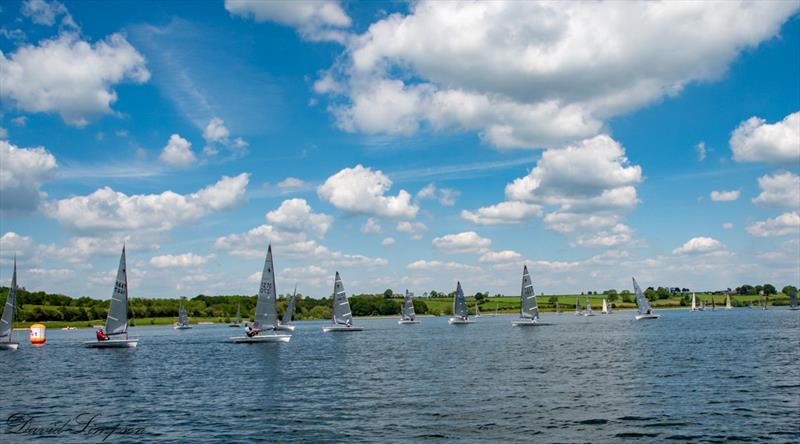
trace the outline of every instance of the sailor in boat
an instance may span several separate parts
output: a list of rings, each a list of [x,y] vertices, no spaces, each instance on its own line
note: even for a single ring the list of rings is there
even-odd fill
[[[96,336],[98,341],[105,341],[109,340],[109,338],[104,332],[102,328],[99,328],[97,331]]]
[[[257,335],[261,332],[261,329],[257,329],[253,328],[249,323],[245,328],[245,332],[248,337],[253,337]]]

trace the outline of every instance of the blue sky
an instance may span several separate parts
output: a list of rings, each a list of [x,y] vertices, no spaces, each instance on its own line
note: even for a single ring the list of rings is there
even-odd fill
[[[268,241],[274,245],[280,293],[297,283],[299,291],[317,297],[331,293],[334,271],[341,271],[348,292],[452,290],[459,279],[467,291],[518,292],[523,263],[530,267],[537,291],[551,293],[628,288],[632,274],[645,286],[679,286],[702,290],[768,282],[781,286],[800,282],[800,2],[714,3],[617,3],[271,2],[241,1],[148,3],[52,1],[3,2],[0,18],[0,167],[0,281],[9,283],[12,255],[18,255],[20,283],[30,289],[107,298],[123,241],[128,247],[131,292],[135,297],[170,297],[254,292]]]

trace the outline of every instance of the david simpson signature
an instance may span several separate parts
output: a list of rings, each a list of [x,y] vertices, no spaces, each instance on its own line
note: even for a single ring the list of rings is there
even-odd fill
[[[26,413],[12,413],[7,419],[6,434],[37,436],[55,436],[69,434],[84,434],[88,436],[101,437],[104,442],[114,435],[143,435],[146,427],[126,425],[119,422],[100,423],[101,413],[82,413],[67,419],[37,423],[33,415]]]

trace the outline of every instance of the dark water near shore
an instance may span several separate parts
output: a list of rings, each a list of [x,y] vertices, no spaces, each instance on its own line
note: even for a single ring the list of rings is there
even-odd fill
[[[140,338],[139,348],[124,350],[83,349],[81,341],[93,338],[92,330],[48,331],[48,345],[37,349],[24,342],[16,353],[0,352],[0,373],[5,381],[0,392],[0,442],[101,442],[104,436],[62,432],[50,437],[10,435],[6,418],[15,411],[33,415],[32,425],[43,426],[68,419],[80,413],[102,414],[95,421],[101,425],[120,424],[146,428],[143,436],[112,435],[106,442],[241,442],[308,441],[402,442],[414,439],[431,441],[608,442],[625,441],[722,442],[726,440],[785,442],[800,442],[800,313],[776,308],[766,311],[754,309],[718,310],[714,312],[661,311],[662,320],[634,322],[630,312],[586,318],[567,314],[545,314],[543,320],[552,324],[534,328],[511,328],[511,316],[483,317],[469,326],[449,326],[446,318],[423,318],[421,325],[399,326],[394,319],[357,320],[364,332],[339,334],[321,333],[322,322],[299,322],[290,344],[241,345],[223,342],[239,330],[225,326],[198,326],[179,332],[167,327],[135,327],[131,334]],[[24,332],[15,332],[16,338],[28,340]]]

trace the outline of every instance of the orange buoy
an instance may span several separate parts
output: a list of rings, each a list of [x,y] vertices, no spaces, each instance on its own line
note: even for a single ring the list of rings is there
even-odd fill
[[[36,345],[44,345],[46,341],[45,332],[46,330],[46,326],[42,324],[33,324],[30,328],[30,340],[31,344]]]

